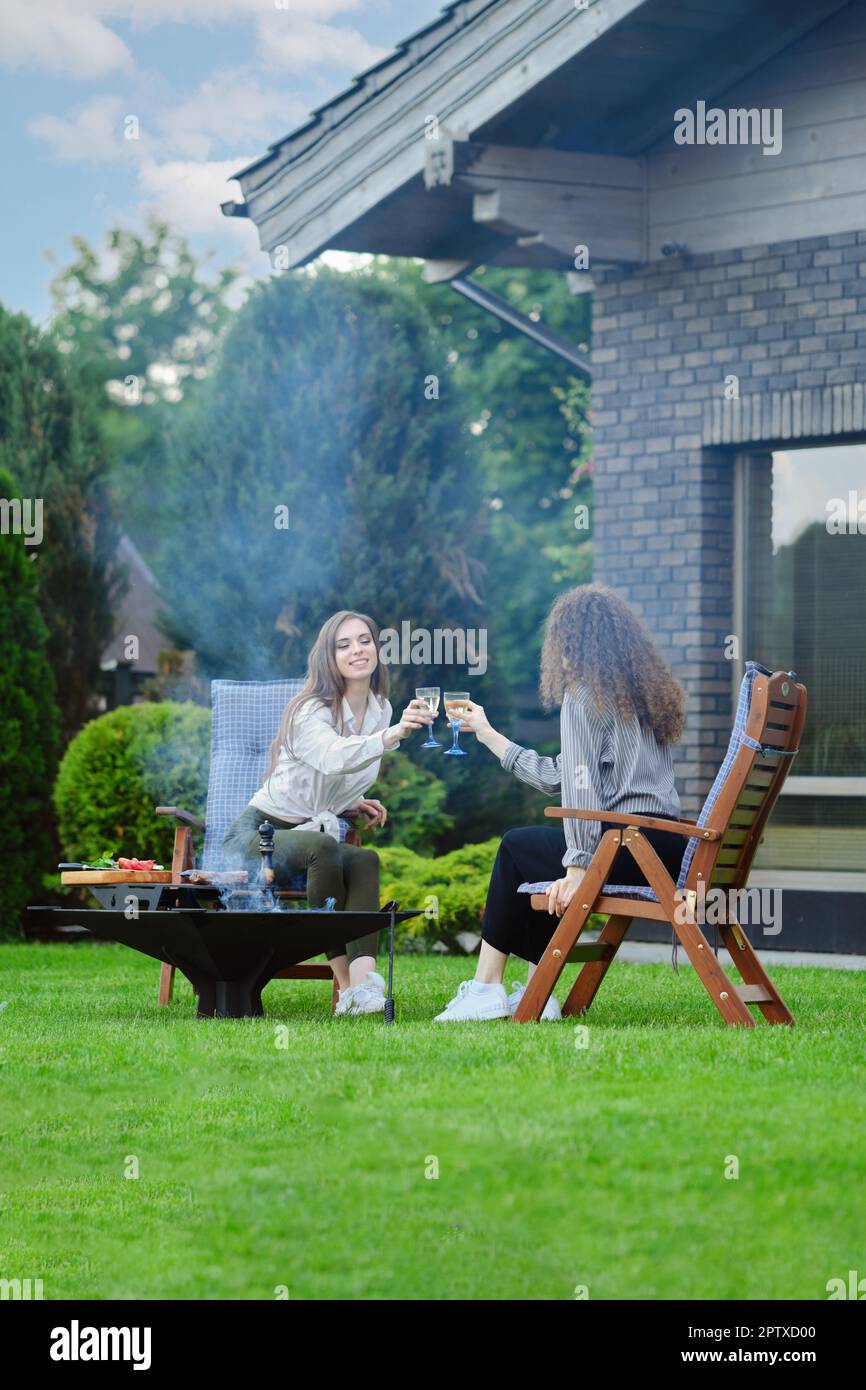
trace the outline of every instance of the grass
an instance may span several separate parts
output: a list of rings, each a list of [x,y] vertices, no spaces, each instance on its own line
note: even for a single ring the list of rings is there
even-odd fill
[[[777,968],[772,972],[798,1023],[794,1028],[726,1029],[689,967],[616,965],[586,1019],[588,1047],[577,1048],[574,1021],[518,1028],[499,1023],[446,1027],[429,1021],[469,971],[465,959],[400,957],[397,1021],[329,1018],[324,983],[276,981],[265,990],[265,1019],[196,1021],[190,987],[181,979],[169,1009],[156,1006],[157,965],[119,946],[0,946],[0,1129],[0,1277],[42,1278],[46,1299],[272,1299],[279,1285],[294,1299],[572,1299],[581,1284],[593,1299],[824,1299],[828,1279],[866,1268],[864,978],[856,972]],[[730,1155],[740,1161],[737,1180],[724,1177]]]

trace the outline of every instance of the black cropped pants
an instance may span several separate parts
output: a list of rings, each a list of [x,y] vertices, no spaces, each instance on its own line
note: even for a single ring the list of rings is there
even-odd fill
[[[531,907],[531,895],[518,893],[518,886],[525,882],[551,881],[564,877],[566,873],[562,860],[566,850],[565,834],[561,828],[532,826],[509,830],[502,838],[492,872],[483,919],[482,938],[497,950],[537,964],[558,925],[558,919]],[[678,835],[653,829],[643,831],[675,882],[677,877],[688,840]],[[607,875],[607,881],[613,884],[646,886],[646,879],[629,851],[621,846]],[[602,831],[615,827],[603,824]]]

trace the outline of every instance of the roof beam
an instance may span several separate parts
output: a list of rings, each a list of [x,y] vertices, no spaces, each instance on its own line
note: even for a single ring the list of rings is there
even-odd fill
[[[428,152],[425,168],[425,186],[435,198],[437,188],[458,189],[472,200],[472,220],[519,244],[549,247],[561,269],[574,269],[577,247],[587,247],[590,260],[616,264],[638,264],[647,258],[647,212],[644,160],[540,149],[502,147],[443,137]]]

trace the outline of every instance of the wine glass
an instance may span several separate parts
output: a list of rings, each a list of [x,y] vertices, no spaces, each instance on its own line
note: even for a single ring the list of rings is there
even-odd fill
[[[460,756],[466,756],[466,752],[459,747],[459,734],[460,716],[464,713],[465,705],[470,699],[469,692],[446,692],[444,694],[445,713],[453,733],[453,743],[451,748],[445,750],[445,755]]]
[[[416,698],[425,703],[434,716],[438,713],[440,698],[440,687],[429,687],[427,688],[418,688],[415,692]],[[432,737],[432,720],[428,730],[427,740],[420,746],[424,748],[438,748],[443,746]]]

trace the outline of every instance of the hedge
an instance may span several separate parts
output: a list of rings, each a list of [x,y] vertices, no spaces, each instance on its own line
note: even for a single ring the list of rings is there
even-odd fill
[[[89,861],[103,854],[148,857],[170,866],[174,831],[173,819],[154,815],[156,805],[179,805],[204,818],[208,777],[211,712],[190,702],[165,702],[122,706],[87,723],[69,745],[62,760],[53,794],[63,855],[70,861]]]
[[[0,532],[0,785],[0,844],[2,848],[2,870],[0,874],[0,937],[10,937],[19,934],[25,904],[39,901],[43,875],[54,857],[47,792],[56,768],[59,721],[54,677],[46,654],[48,632],[38,606],[39,547],[28,547],[23,536],[12,529]],[[21,495],[10,474],[0,468],[0,497],[10,504]]]
[[[460,949],[456,941],[458,934],[465,931],[479,934],[491,871],[499,843],[498,837],[483,842],[470,844],[440,856],[427,858],[401,846],[385,847],[380,851],[381,869],[381,898],[383,902],[396,898],[404,907],[424,907],[425,913],[404,923],[400,932],[401,941],[420,944],[423,939],[443,942],[450,948]]]

